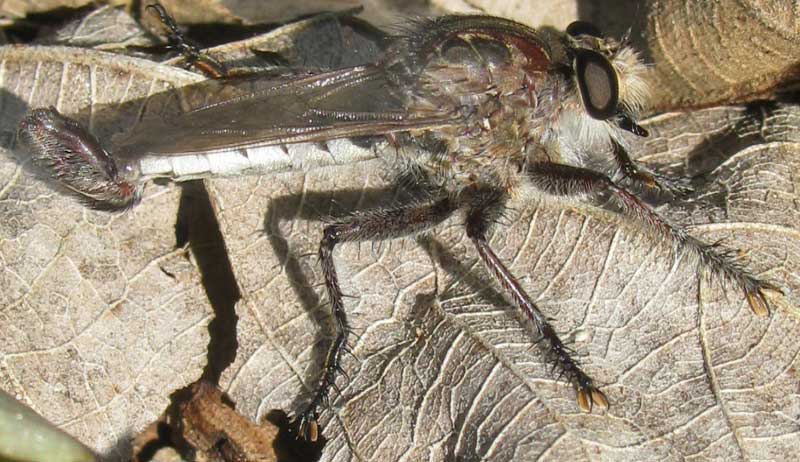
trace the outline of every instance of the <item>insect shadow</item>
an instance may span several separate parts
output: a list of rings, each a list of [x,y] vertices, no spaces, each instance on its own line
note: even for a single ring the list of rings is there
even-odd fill
[[[770,141],[776,135],[767,124],[767,120],[775,116],[783,108],[781,103],[762,101],[758,101],[746,105],[737,119],[722,130],[713,134],[687,154],[687,174],[695,178],[699,177],[706,181],[706,176],[737,153],[747,148]]]
[[[221,374],[235,359],[238,348],[237,333],[237,317],[235,307],[241,296],[230,260],[225,248],[222,234],[207,192],[201,181],[180,182],[181,194],[177,220],[175,225],[176,237],[176,247],[181,248],[188,244],[192,252],[202,279],[202,283],[215,317],[208,324],[209,338],[207,353],[207,361],[201,379],[218,385]]]
[[[743,106],[738,113],[732,108],[718,131],[705,127],[706,136],[685,155],[685,160],[673,172],[676,176],[690,178],[694,191],[683,204],[683,213],[690,213],[695,210],[700,210],[704,214],[713,216],[728,208],[729,195],[724,189],[720,189],[711,184],[718,181],[717,169],[734,156],[749,148],[773,141],[783,140],[786,136],[785,130],[777,120],[785,116],[785,108],[782,103],[759,101]],[[691,124],[696,116],[686,116],[694,118],[683,122],[683,125]],[[694,131],[703,132],[703,126]]]

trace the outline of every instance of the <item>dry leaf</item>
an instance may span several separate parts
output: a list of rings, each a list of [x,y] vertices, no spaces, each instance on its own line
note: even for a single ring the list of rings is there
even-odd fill
[[[121,53],[128,52],[127,47],[145,47],[155,45],[153,37],[146,33],[132,17],[123,8],[108,6],[104,6],[93,11],[64,25],[56,31],[53,37],[37,37],[37,43],[54,43],[78,47],[93,48],[101,50],[117,50]]]
[[[554,380],[530,336],[480,265],[458,218],[422,239],[337,247],[336,256],[357,338],[351,338],[354,354],[343,363],[350,379],[339,381],[342,392],[322,421],[327,444],[321,460],[651,460],[655,459],[792,460],[800,457],[797,360],[800,348],[797,303],[800,242],[797,227],[800,110],[793,105],[716,108],[654,117],[645,123],[653,135],[631,150],[649,166],[695,177],[696,193],[685,202],[666,204],[662,212],[691,227],[692,234],[744,250],[747,263],[761,276],[777,282],[788,291],[769,320],[753,318],[741,294],[704,281],[690,262],[670,259],[668,245],[655,242],[609,212],[573,204],[515,203],[509,222],[495,231],[491,242],[583,359],[586,368],[604,387],[612,404],[607,414],[581,414],[569,387]],[[137,432],[164,410],[170,392],[196,379],[205,360],[207,307],[198,275],[188,267],[171,234],[176,215],[177,189],[148,186],[145,202],[124,216],[89,212],[30,177],[13,162],[0,163],[0,247],[4,338],[10,338],[0,355],[0,387],[26,396],[37,410],[113,460],[123,458],[110,447],[128,431]],[[209,181],[208,186],[242,300],[236,307],[237,357],[222,373],[221,386],[237,403],[237,409],[255,422],[272,409],[301,410],[318,377],[320,361],[328,346],[328,314],[315,255],[322,233],[320,217],[394,200],[379,192],[392,178],[381,163],[366,163],[353,167],[282,176]],[[66,112],[98,108],[104,103],[135,98],[165,85],[180,85],[196,78],[172,68],[97,53],[5,48],[2,53],[5,91],[3,101],[4,119],[30,105],[58,104]],[[122,106],[120,120],[140,108]],[[82,72],[94,78],[68,79]]]
[[[23,17],[27,15],[43,13],[60,8],[78,8],[83,7],[91,3],[91,0],[38,0],[34,1],[28,0],[5,0],[0,5],[0,15],[14,17]],[[116,1],[112,0],[107,3],[122,3],[122,1]]]

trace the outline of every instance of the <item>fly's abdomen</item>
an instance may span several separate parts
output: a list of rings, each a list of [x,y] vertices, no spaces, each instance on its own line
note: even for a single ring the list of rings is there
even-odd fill
[[[302,171],[376,159],[385,141],[377,137],[329,140],[320,142],[263,145],[255,144],[200,151],[159,153],[134,151],[137,145],[126,146],[113,156],[102,147],[97,139],[76,121],[59,113],[53,108],[36,109],[20,123],[19,136],[21,143],[31,154],[34,163],[69,190],[94,207],[118,209],[134,205],[141,196],[144,183],[152,178],[168,178],[175,181],[224,176]]]
[[[375,159],[377,155],[376,140],[361,144],[348,139],[336,139],[321,143],[306,143],[232,148],[206,152],[162,155],[156,154],[145,155],[138,160],[140,172],[144,178],[166,177],[176,181],[183,181],[200,178],[289,172],[296,171],[306,171],[316,168],[348,164]]]

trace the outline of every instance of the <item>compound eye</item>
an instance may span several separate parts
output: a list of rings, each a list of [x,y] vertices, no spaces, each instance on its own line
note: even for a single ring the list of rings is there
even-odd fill
[[[600,30],[594,25],[588,22],[582,21],[575,21],[568,25],[566,29],[567,34],[573,37],[577,37],[581,35],[585,35],[597,38],[604,38],[604,36]]]
[[[606,57],[597,52],[583,49],[575,51],[574,68],[583,105],[589,115],[596,119],[605,120],[616,114],[619,95],[619,89],[617,75],[611,64]]]

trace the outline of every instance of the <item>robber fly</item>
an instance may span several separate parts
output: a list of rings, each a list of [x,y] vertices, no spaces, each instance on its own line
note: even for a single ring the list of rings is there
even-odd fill
[[[297,418],[299,434],[311,440],[317,439],[319,411],[337,377],[350,329],[332,252],[339,243],[390,239],[426,231],[455,214],[463,214],[466,232],[481,260],[510,301],[528,317],[556,373],[572,385],[581,411],[608,407],[608,399],[583,370],[523,286],[491,248],[486,235],[509,199],[536,191],[541,197],[572,197],[586,201],[610,197],[621,215],[694,257],[703,270],[741,289],[755,315],[769,316],[768,293],[779,289],[755,277],[716,245],[707,245],[669,222],[628,189],[681,193],[682,185],[636,165],[628,156],[626,136],[647,136],[647,131],[635,122],[648,101],[645,68],[637,53],[623,41],[603,36],[592,24],[573,22],[564,33],[539,31],[507,19],[484,16],[448,16],[410,22],[402,34],[394,36],[380,57],[370,64],[275,80],[252,77],[216,81],[216,92],[202,105],[172,119],[143,122],[108,151],[86,129],[53,109],[36,109],[21,122],[19,137],[36,162],[68,189],[96,207],[126,208],[138,202],[145,182],[161,175],[177,180],[245,171],[265,172],[304,167],[304,155],[292,150],[297,143],[327,143],[330,157],[344,161],[389,156],[430,192],[428,199],[394,207],[360,211],[325,226],[318,251],[336,331],[314,397]],[[589,161],[604,155],[614,158],[614,172],[598,172],[587,167]],[[374,142],[366,146],[337,148],[337,141],[366,138]]]

